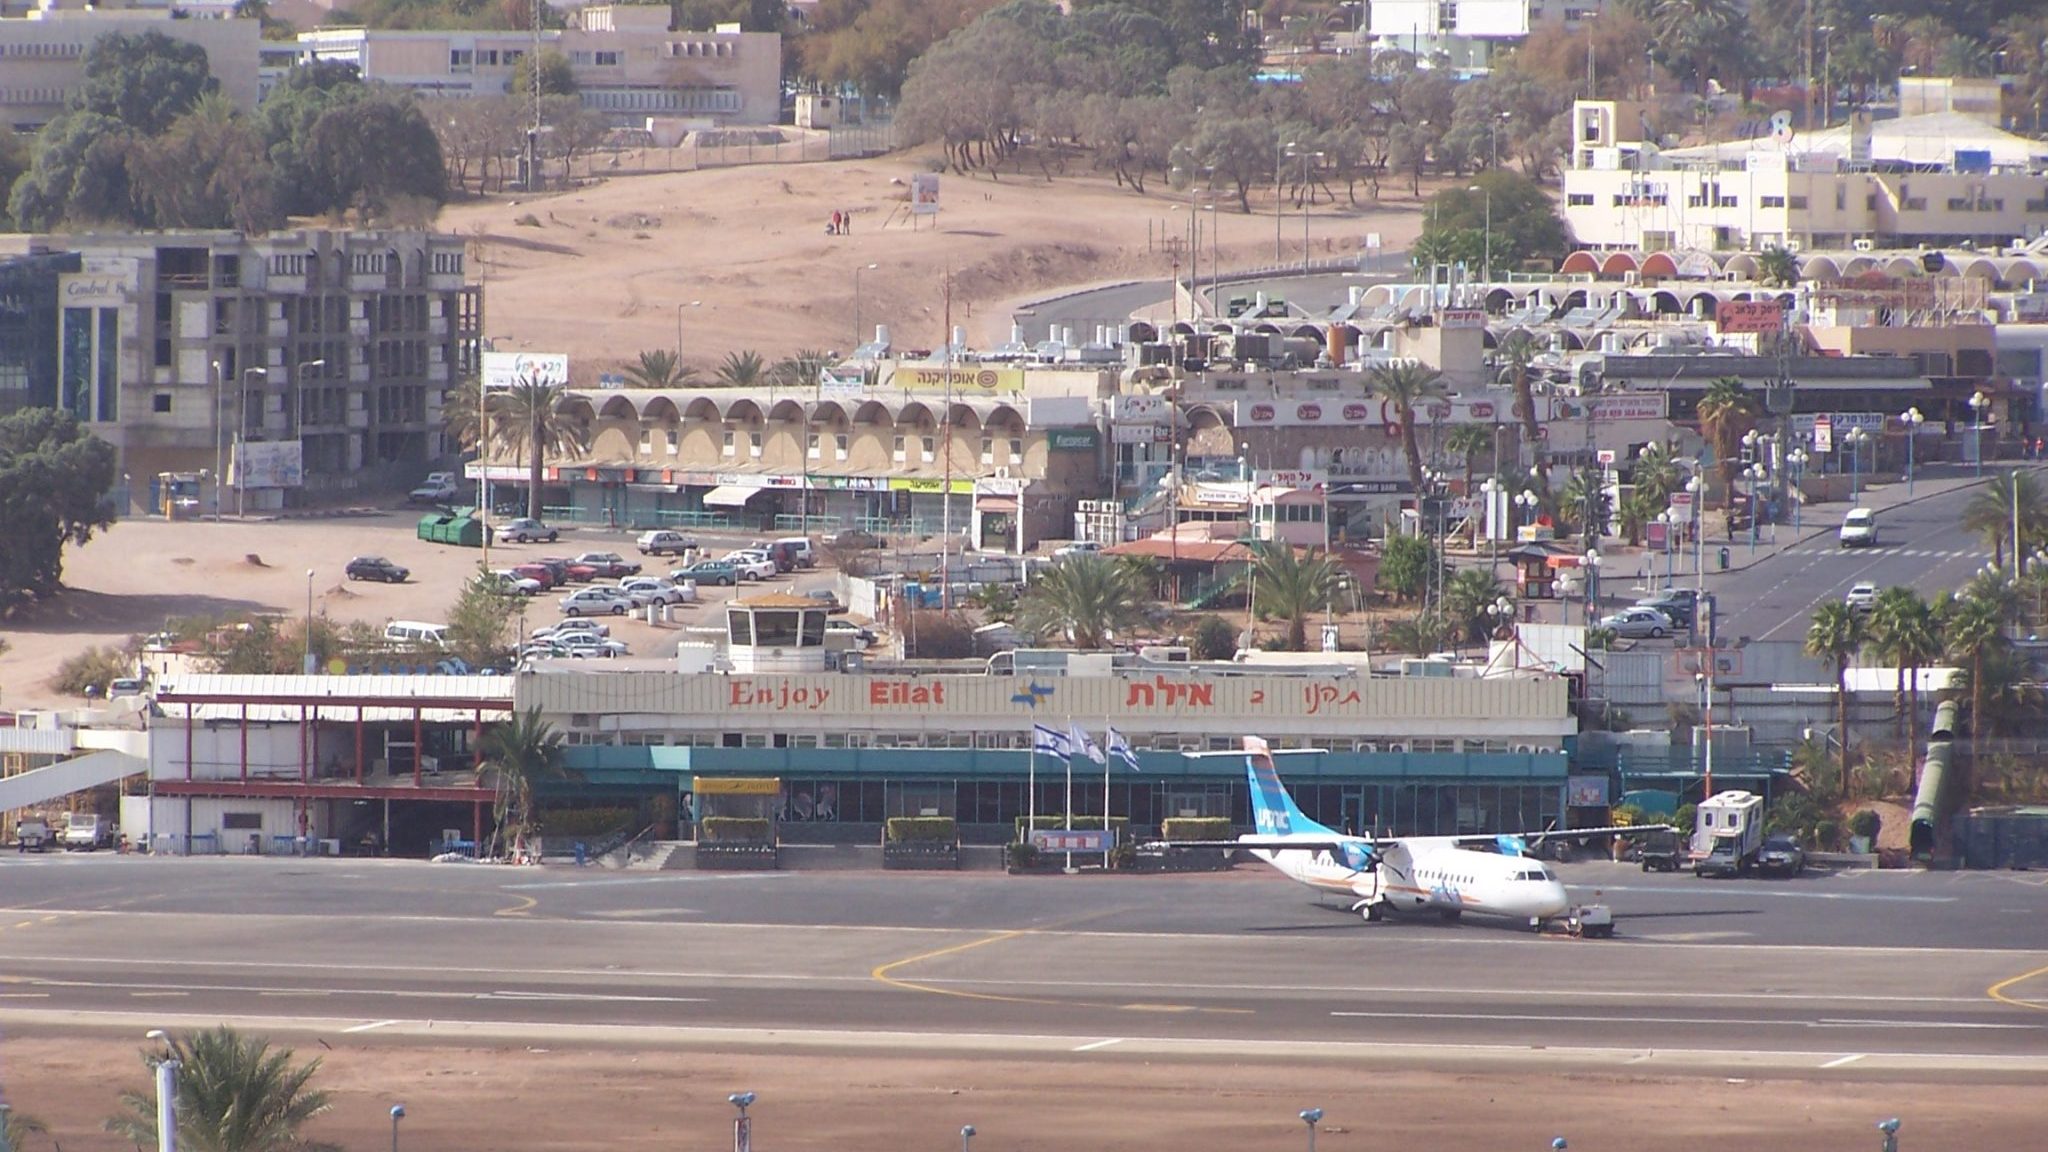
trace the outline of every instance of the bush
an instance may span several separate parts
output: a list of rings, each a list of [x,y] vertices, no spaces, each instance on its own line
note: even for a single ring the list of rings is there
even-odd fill
[[[1874,842],[1878,835],[1881,827],[1881,817],[1874,809],[1865,809],[1855,812],[1848,820],[1848,830],[1853,835],[1870,839]]]
[[[1818,820],[1814,827],[1812,838],[1814,846],[1821,851],[1834,851],[1840,848],[1843,830],[1840,822],[1832,818]]]
[[[50,682],[51,687],[60,693],[77,696],[87,695],[88,689],[104,690],[112,680],[132,676],[135,671],[135,658],[119,647],[89,647],[63,662]]]
[[[1006,844],[1006,862],[1009,867],[1024,869],[1032,868],[1037,862],[1038,854],[1033,845],[1022,841]]]
[[[592,808],[550,809],[543,812],[539,820],[543,833],[552,837],[591,838],[609,834],[636,820],[636,811],[627,807],[594,807]]]
[[[700,840],[715,843],[740,843],[763,844],[772,843],[772,822],[765,818],[719,817],[708,817],[698,822]]]
[[[1041,814],[1032,819],[1032,828],[1039,830],[1063,830],[1069,826],[1065,814]],[[1071,827],[1076,830],[1101,829],[1104,825],[1101,817],[1078,814],[1072,817]],[[1128,817],[1111,817],[1110,827],[1119,831],[1120,839],[1128,824]],[[1019,818],[1014,821],[1017,841],[1027,840],[1024,832],[1025,819]]]
[[[951,817],[892,817],[885,822],[885,841],[891,843],[926,842],[954,843],[958,838],[957,820]]]
[[[1676,829],[1679,834],[1689,837],[1697,825],[1696,804],[1684,804],[1679,806],[1669,821],[1672,827]]]
[[[1190,646],[1195,659],[1209,661],[1231,660],[1236,654],[1238,633],[1231,623],[1219,616],[1210,615],[1202,618],[1193,630]]]
[[[1231,820],[1226,817],[1174,817],[1162,821],[1161,829],[1162,839],[1173,841],[1216,841],[1233,839],[1235,834]]]

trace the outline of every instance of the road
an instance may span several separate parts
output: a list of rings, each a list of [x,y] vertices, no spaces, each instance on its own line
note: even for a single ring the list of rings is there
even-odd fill
[[[2038,943],[2048,892],[2036,878],[2004,874],[1821,874],[1786,882],[1706,882],[1593,861],[1564,866],[1580,897],[1598,890],[1622,918],[1620,940],[1568,941],[1475,920],[1369,924],[1307,891],[1249,869],[1225,876],[1037,878],[876,874],[713,874],[440,866],[398,862],[53,857],[0,860],[0,1000],[16,1030],[125,1029],[227,1018],[281,1032],[621,1042],[647,1045],[952,1052],[1109,1051],[1136,1060],[1267,1050],[1458,1067],[1478,1063],[1877,1076],[1907,1072],[2037,1080],[2048,1071],[2048,965]]]
[[[1170,298],[1170,281],[1159,279],[1124,284],[1033,302],[1012,311],[1013,322],[1022,325],[1028,342],[1043,340],[1051,326],[1071,326],[1078,340],[1091,339],[1095,325],[1124,325],[1136,311],[1158,305]],[[1397,277],[1382,272],[1369,275],[1350,273],[1320,273],[1306,277],[1279,277],[1246,282],[1224,281],[1221,296],[1250,296],[1260,290],[1285,298],[1318,317],[1347,300],[1349,287],[1389,282]],[[1397,252],[1380,253],[1375,266],[1397,272],[1406,267],[1407,253]],[[1205,281],[1203,292],[1214,308],[1217,292]]]

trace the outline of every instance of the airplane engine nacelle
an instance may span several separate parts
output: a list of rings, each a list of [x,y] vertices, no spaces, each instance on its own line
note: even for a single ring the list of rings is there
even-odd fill
[[[1515,835],[1501,835],[1496,837],[1496,844],[1499,851],[1502,855],[1513,856],[1529,856],[1529,846],[1523,837]]]
[[[1377,865],[1377,855],[1366,845],[1348,843],[1341,845],[1341,853],[1344,865],[1354,871],[1364,871]]]

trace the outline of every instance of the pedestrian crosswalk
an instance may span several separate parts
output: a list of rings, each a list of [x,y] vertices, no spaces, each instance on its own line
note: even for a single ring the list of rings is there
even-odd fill
[[[1952,550],[1887,547],[1856,549],[1844,549],[1836,547],[1821,547],[1809,551],[1827,554],[1852,555],[1863,557],[1896,557],[1938,559],[1990,559],[1993,554],[1987,550]]]

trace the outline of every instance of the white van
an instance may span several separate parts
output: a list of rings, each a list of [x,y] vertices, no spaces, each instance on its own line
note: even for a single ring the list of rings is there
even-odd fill
[[[414,647],[446,647],[446,625],[441,624],[405,621],[392,621],[385,626],[384,637],[389,642]]]
[[[1839,530],[1839,543],[1842,548],[1871,547],[1878,543],[1878,531],[1874,511],[1868,508],[1858,507],[1848,512]]]
[[[815,568],[817,561],[817,555],[809,538],[800,536],[773,540],[770,552],[771,557],[785,553],[793,567],[806,569]]]

